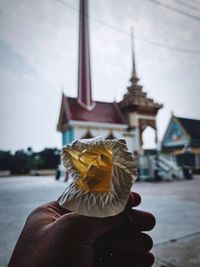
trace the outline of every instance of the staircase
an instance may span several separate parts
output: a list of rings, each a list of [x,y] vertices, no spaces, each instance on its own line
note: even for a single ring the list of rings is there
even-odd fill
[[[140,180],[154,180],[155,178],[155,172],[157,168],[158,177],[159,176],[162,180],[168,180],[168,181],[176,179],[183,179],[183,174],[182,170],[176,163],[171,156],[159,155],[156,161],[156,156],[146,156],[144,155],[139,157],[138,161],[138,165]]]
[[[168,158],[168,157],[163,155],[159,155],[157,163],[158,169],[158,175],[164,180],[182,179],[183,179],[183,174],[182,170],[177,164],[175,161],[173,161],[172,157]],[[154,160],[155,162],[155,159]]]

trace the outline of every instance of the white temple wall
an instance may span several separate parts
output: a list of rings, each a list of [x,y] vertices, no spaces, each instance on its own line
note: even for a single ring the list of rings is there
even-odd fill
[[[101,128],[97,129],[91,129],[90,131],[91,133],[94,137],[99,136],[103,138],[104,140],[109,134],[109,130],[108,129],[104,129]]]
[[[107,138],[110,133],[112,133],[113,134],[115,138],[121,138],[126,140],[127,146],[129,150],[133,152],[133,151],[138,150],[139,146],[138,141],[139,137],[139,133],[136,128],[136,130],[129,131],[129,132],[122,128],[123,129],[117,129],[98,127],[100,128],[96,127],[86,126],[87,127],[79,126],[74,126],[74,139],[81,139],[89,131],[91,135],[95,137],[98,136],[102,137],[103,139]]]
[[[138,122],[137,113],[135,112],[130,112],[129,115],[129,125],[132,127],[138,127]]]
[[[122,138],[125,139],[127,144],[128,150],[132,152],[136,150],[137,146],[137,143],[135,131],[134,130],[130,132],[126,132],[126,130],[123,134]]]
[[[123,138],[123,135],[124,131],[122,130],[113,130],[112,132],[115,137],[121,139],[119,138]]]
[[[83,137],[89,130],[91,134],[91,135],[95,137],[98,136],[102,137],[103,139],[107,138],[108,135],[112,132],[113,135],[117,138],[123,138],[123,130],[114,130],[110,129],[96,128],[86,127],[88,128],[78,127],[74,127],[74,137],[75,139],[79,139]]]
[[[136,151],[141,152],[140,136],[140,131],[138,126],[135,130],[135,150],[138,150]]]
[[[74,127],[74,139],[76,140],[77,139],[81,139],[82,137],[83,136],[84,136],[87,130],[83,128],[80,128]]]
[[[130,151],[134,151],[138,149],[137,139],[139,138],[135,135],[137,135],[135,131],[129,132],[127,132],[123,130],[116,130],[102,129],[82,128],[76,127],[78,128],[74,128],[74,135],[75,139],[81,139],[87,132],[89,130],[91,134],[95,137],[98,136],[102,137],[103,139],[105,138],[112,132],[115,137],[120,139],[121,138],[126,140],[127,146]]]

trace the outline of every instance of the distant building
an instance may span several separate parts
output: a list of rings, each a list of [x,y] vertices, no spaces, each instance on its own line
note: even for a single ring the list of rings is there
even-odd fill
[[[179,165],[189,165],[197,169],[200,169],[200,120],[197,120],[177,117],[173,115],[172,116],[164,136],[162,143],[162,152],[173,154],[176,158]]]
[[[79,34],[79,53],[78,76],[78,98],[73,98],[68,96],[62,95],[62,99],[57,130],[62,133],[62,145],[66,145],[76,139],[89,138],[100,136],[104,139],[122,138],[126,140],[129,150],[133,152],[136,151],[142,154],[142,134],[147,126],[151,126],[155,131],[155,138],[157,141],[157,134],[156,117],[159,110],[162,106],[146,96],[148,95],[142,91],[142,86],[138,85],[139,80],[136,73],[134,53],[133,49],[133,67],[132,76],[130,80],[131,84],[127,89],[128,89],[121,102],[110,102],[94,101],[92,97],[91,75],[90,64],[89,34],[88,11],[88,0],[80,0]]]

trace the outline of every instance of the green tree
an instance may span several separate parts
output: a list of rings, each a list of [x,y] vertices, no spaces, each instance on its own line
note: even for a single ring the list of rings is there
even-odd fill
[[[32,166],[32,161],[30,156],[23,150],[20,150],[16,151],[13,157],[12,165],[11,170],[12,173],[17,174],[25,174],[29,173],[30,170]]]
[[[0,151],[0,170],[11,170],[13,158],[13,156],[10,151]]]
[[[60,162],[60,151],[58,149],[54,148],[53,149],[51,148],[46,148],[38,154],[40,155],[40,156],[43,162],[43,169],[56,169]]]

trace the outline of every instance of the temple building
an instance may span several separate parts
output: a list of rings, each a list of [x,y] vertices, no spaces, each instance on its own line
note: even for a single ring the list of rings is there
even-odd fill
[[[163,138],[162,143],[162,151],[169,154],[173,154],[177,161],[180,166],[187,165],[199,170],[200,170],[200,120],[196,120],[192,119],[177,117],[172,114],[170,121]]]
[[[148,125],[155,130],[155,138],[157,143],[157,134],[156,117],[158,112],[162,105],[154,102],[152,99],[148,98],[141,85],[138,84],[139,80],[137,76],[135,64],[134,50],[132,47],[133,57],[133,66],[132,75],[130,81],[130,86],[128,86],[127,91],[120,102],[109,102],[95,101],[92,97],[91,70],[90,63],[89,27],[88,13],[88,0],[80,0],[79,31],[79,48],[78,71],[78,95],[76,99],[63,94],[62,97],[60,112],[57,130],[61,132],[62,136],[62,145],[66,145],[76,139],[90,138],[100,136],[104,139],[122,138],[126,140],[129,151],[142,153],[142,134]]]

